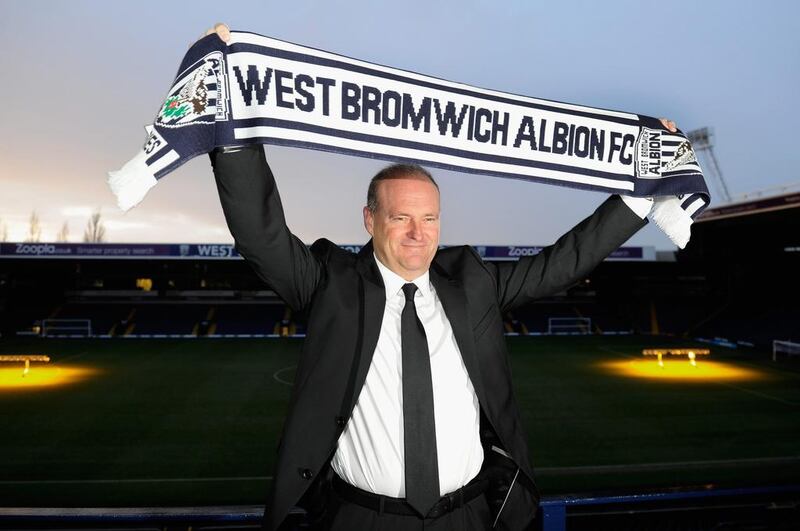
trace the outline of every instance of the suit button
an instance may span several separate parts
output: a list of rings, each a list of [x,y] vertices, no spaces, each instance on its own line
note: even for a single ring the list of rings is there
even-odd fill
[[[303,479],[309,480],[313,477],[313,473],[310,469],[304,468],[306,469],[302,469],[299,471],[300,475]]]
[[[335,418],[336,424],[338,427],[343,428],[346,424],[346,420],[344,416],[338,416]]]

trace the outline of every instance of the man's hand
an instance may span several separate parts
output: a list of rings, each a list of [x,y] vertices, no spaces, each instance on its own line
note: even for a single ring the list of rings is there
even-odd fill
[[[663,117],[659,119],[663,126],[669,130],[671,132],[675,132],[677,131],[677,127],[674,121],[673,121]]]
[[[222,23],[217,23],[211,28],[206,31],[201,38],[212,34],[216,33],[223,42],[228,43],[231,37],[230,30],[226,24]]]

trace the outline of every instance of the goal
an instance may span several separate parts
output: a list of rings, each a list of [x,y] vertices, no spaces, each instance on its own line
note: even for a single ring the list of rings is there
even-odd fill
[[[782,340],[773,340],[773,361],[776,361],[778,353],[785,354],[788,356],[800,355],[800,343],[790,341]]]
[[[80,337],[92,337],[92,328],[90,319],[43,319],[41,329],[41,337],[61,336]]]
[[[548,334],[563,335],[586,335],[591,334],[592,328],[591,318],[585,317],[550,317],[548,320]]]

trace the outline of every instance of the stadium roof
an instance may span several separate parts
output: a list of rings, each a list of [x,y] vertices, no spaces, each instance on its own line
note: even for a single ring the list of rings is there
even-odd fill
[[[697,223],[727,218],[744,216],[763,213],[773,211],[800,207],[800,192],[794,192],[775,196],[744,201],[706,209],[696,220]]]

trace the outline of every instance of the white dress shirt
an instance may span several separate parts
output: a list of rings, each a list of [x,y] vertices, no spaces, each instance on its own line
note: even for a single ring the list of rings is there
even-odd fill
[[[653,198],[645,197],[640,198],[622,195],[621,197],[624,203],[640,217],[643,219],[651,212],[654,202]]]
[[[379,337],[364,384],[346,428],[341,435],[331,464],[334,472],[350,484],[367,491],[397,498],[405,498],[404,437],[402,382],[401,315],[405,302],[402,287],[407,281],[383,265],[375,256],[386,290],[386,303]],[[427,273],[412,281],[418,288],[414,298],[417,314],[425,330],[431,363],[440,494],[447,494],[465,485],[478,474],[483,462],[483,451],[479,435],[480,405],[462,359],[448,319]]]

